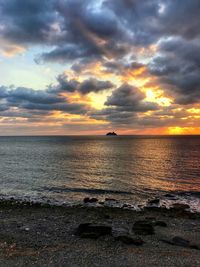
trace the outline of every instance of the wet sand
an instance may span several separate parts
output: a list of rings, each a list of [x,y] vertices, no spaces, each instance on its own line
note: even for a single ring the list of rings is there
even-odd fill
[[[0,202],[0,266],[4,267],[19,266],[100,266],[160,266],[188,266],[192,267],[200,266],[200,215],[187,212],[183,208],[179,208],[168,210],[164,208],[147,208],[140,212],[132,211],[126,209],[102,207],[98,208],[82,206],[72,207],[62,207],[22,204],[16,204],[13,202]],[[102,225],[112,227],[112,233],[94,238],[94,236],[86,236],[76,235],[75,233],[79,225],[84,223],[91,223],[94,225]],[[152,225],[155,232],[154,234],[139,234],[134,232],[133,225],[139,221],[146,222]],[[127,240],[116,238],[116,233],[120,235],[123,230],[127,231],[130,238],[142,240],[142,244],[127,244]]]

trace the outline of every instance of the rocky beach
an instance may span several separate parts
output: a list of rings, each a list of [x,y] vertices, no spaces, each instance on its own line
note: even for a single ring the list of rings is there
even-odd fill
[[[188,266],[195,267],[200,265],[200,213],[190,213],[187,205],[177,204],[169,209],[156,206],[156,199],[151,202],[149,206],[137,211],[128,209],[128,207],[118,208],[106,206],[102,203],[93,207],[93,203],[98,203],[98,200],[88,198],[84,200],[83,204],[71,207],[62,207],[45,204],[26,202],[18,202],[14,200],[1,200],[0,205],[0,266],[87,266],[178,266]]]

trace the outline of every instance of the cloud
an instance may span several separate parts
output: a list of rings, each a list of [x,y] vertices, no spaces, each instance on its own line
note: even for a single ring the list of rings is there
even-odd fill
[[[78,91],[82,93],[82,94],[86,94],[92,92],[99,93],[97,92],[103,91],[109,89],[110,89],[114,86],[113,85],[110,81],[102,81],[92,78],[89,79],[84,81],[80,84]]]
[[[44,1],[36,0],[26,0],[28,1],[20,0],[0,0],[0,6],[1,26],[0,35],[7,40],[16,44],[27,44],[34,43],[32,44],[41,43],[49,43],[51,38],[50,37],[53,30],[52,26],[56,19],[56,11],[54,11],[53,6],[54,0],[42,0]]]
[[[49,87],[48,92],[78,92],[84,95],[92,92],[97,93],[101,91],[107,90],[113,88],[114,85],[109,81],[105,81],[94,79],[96,78],[91,78],[84,80],[81,82],[79,82],[75,79],[68,79],[68,77],[66,74],[62,74],[57,77],[58,85]]]
[[[102,110],[91,114],[92,117],[97,119],[101,119],[109,121],[112,123],[127,124],[131,123],[137,118],[137,114],[140,113],[157,110],[160,108],[157,104],[145,101],[145,94],[143,93],[137,88],[128,84],[124,84],[120,86],[120,87],[113,91],[112,95],[108,97],[107,101],[105,102],[105,106],[109,107]]]
[[[34,58],[37,64],[56,63],[62,64],[57,68],[67,71],[57,77],[56,84],[51,84],[44,90],[34,90],[23,86],[11,87],[0,86],[0,115],[14,118],[15,114],[20,118],[40,119],[54,112],[84,115],[116,125],[135,125],[139,127],[143,125],[162,126],[178,123],[183,126],[181,119],[184,113],[179,113],[175,107],[197,105],[200,101],[200,32],[199,28],[200,6],[200,0],[151,0],[145,1],[135,0],[27,0],[0,0],[0,49],[5,57],[14,56],[23,52],[24,62],[28,62]],[[162,107],[146,100],[145,90],[150,89],[155,96],[154,101],[158,98],[157,90],[162,91],[162,98],[169,96],[174,110],[167,111]],[[90,98],[90,93],[101,93],[107,97],[104,108],[98,111],[91,108],[86,100]],[[78,95],[79,99],[73,99],[73,95]],[[35,56],[35,51],[39,51]],[[31,50],[34,46],[35,50]]]
[[[120,109],[121,110],[126,111],[145,112],[145,111],[158,109],[158,105],[154,103],[151,103],[144,101],[145,97],[146,97],[144,93],[143,93],[137,88],[128,84],[123,84],[123,85],[116,89],[110,97],[108,97],[107,102],[106,100],[105,105],[110,106],[114,106]]]
[[[32,113],[35,117],[36,112],[41,115],[47,115],[51,112],[58,111],[65,113],[85,115],[92,110],[88,103],[83,100],[78,102],[71,97],[70,93],[76,92],[82,95],[86,95],[92,92],[96,93],[113,88],[113,84],[108,81],[103,81],[92,78],[84,80],[81,83],[74,79],[69,80],[65,74],[62,74],[57,77],[57,84],[53,85],[49,85],[45,90],[35,90],[31,88],[19,87],[9,86],[11,87],[0,86],[0,111],[2,116],[14,116],[18,117],[25,116],[26,113],[29,119]],[[65,93],[65,96],[62,94]]]
[[[61,111],[66,113],[75,114],[85,114],[91,109],[86,104],[80,103],[73,103],[69,102],[67,98],[62,96],[58,93],[51,93],[47,90],[35,90],[28,88],[20,87],[14,88],[0,87],[0,100],[5,102],[1,105],[0,104],[1,111],[9,110],[9,108],[12,112],[13,108],[16,108],[22,110],[46,111]],[[15,111],[16,117],[18,113],[15,109],[11,114]]]
[[[166,89],[168,91],[174,96],[176,103],[183,104],[188,104],[195,103],[199,102],[200,98],[200,67],[200,57],[199,53],[200,47],[200,39],[194,39],[193,41],[189,41],[181,38],[170,38],[160,42],[159,47],[159,56],[155,56],[152,60],[149,66],[151,73],[159,77],[160,81]]]

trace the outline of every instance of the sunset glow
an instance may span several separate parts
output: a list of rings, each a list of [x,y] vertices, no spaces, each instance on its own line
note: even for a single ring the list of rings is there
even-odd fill
[[[200,49],[199,30],[195,21],[199,21],[199,17],[194,14],[193,22],[184,15],[185,10],[196,10],[193,1],[186,1],[187,3],[178,7],[174,1],[157,0],[145,5],[142,1],[106,1],[61,0],[58,4],[56,0],[33,1],[27,0],[25,5],[18,9],[17,1],[7,0],[0,0],[0,64],[1,68],[0,87],[0,114],[1,134],[68,134],[78,133],[83,134],[90,133],[97,134],[106,132],[108,127],[124,134],[200,134],[200,84],[199,59],[197,55]],[[172,12],[176,8],[177,14]],[[176,24],[176,19],[181,21]]]

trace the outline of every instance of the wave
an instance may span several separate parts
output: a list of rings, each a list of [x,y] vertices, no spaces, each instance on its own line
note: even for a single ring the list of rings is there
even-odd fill
[[[126,195],[130,195],[134,194],[132,192],[124,191],[115,190],[103,189],[99,189],[81,188],[75,188],[57,187],[43,187],[39,190],[42,191],[46,191],[58,193],[65,192],[83,193],[94,194],[100,195],[101,194],[111,194]]]

